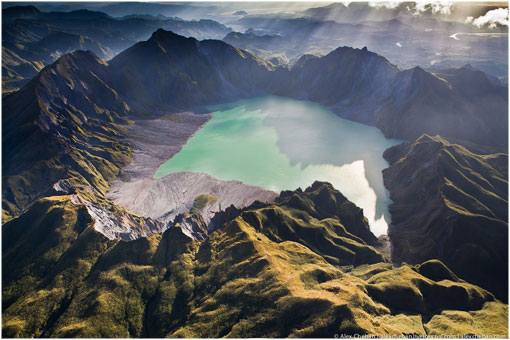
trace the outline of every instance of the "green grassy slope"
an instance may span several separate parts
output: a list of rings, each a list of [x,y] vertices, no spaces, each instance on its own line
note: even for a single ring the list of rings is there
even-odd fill
[[[221,226],[202,242],[190,240],[175,226],[165,232],[131,242],[110,241],[95,231],[85,209],[71,203],[67,195],[42,199],[31,206],[27,212],[3,226],[3,335],[7,337],[165,337],[330,337],[336,334],[369,334],[373,335],[404,334],[482,334],[507,335],[507,306],[496,300],[491,293],[460,280],[438,260],[416,266],[405,265],[393,270],[380,253],[356,236],[336,217],[319,219],[311,217],[306,211],[280,204],[252,206]],[[297,197],[304,200],[322,191],[333,197],[339,194],[326,184],[318,183],[304,192],[297,191],[280,198]],[[359,267],[352,257],[363,259],[367,251],[375,261],[360,261]],[[333,251],[345,247],[343,252]]]

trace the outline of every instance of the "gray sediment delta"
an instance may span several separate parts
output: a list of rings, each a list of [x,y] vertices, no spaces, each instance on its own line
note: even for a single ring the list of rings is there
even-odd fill
[[[107,197],[119,205],[135,213],[152,220],[164,230],[152,227],[149,233],[161,232],[168,228],[177,215],[188,213],[193,206],[196,197],[202,195],[213,195],[219,198],[205,207],[200,213],[204,221],[207,225],[215,213],[233,205],[239,208],[245,207],[257,200],[264,202],[272,201],[278,196],[274,192],[255,186],[245,184],[239,181],[224,181],[218,180],[205,173],[184,172],[173,173],[158,179],[153,177],[159,166],[178,153],[190,138],[211,118],[211,114],[199,114],[191,112],[183,112],[151,120],[138,120],[132,125],[126,126],[129,140],[135,145],[136,149],[131,163],[123,169],[119,177],[113,182]],[[133,238],[123,234],[123,239],[130,239],[148,236],[146,232],[141,233],[137,231]],[[192,232],[188,232],[189,236],[195,238]]]

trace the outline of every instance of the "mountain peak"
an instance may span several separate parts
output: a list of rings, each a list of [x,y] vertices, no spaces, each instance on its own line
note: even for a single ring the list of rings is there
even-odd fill
[[[78,63],[79,65],[83,65],[83,63],[96,63],[106,65],[104,61],[91,51],[89,50],[86,51],[82,50],[77,50],[63,56],[56,61],[55,64],[63,63],[67,64],[71,63]]]
[[[459,68],[473,71],[478,71],[478,69],[477,69],[470,64],[468,63]]]
[[[39,15],[42,13],[34,6],[31,5],[27,6],[15,6],[7,8],[2,10],[2,16],[4,19],[11,19],[11,20],[19,18],[23,18],[34,17]]]
[[[103,12],[90,10],[86,9],[79,9],[69,12],[68,15],[70,16],[84,18],[91,18],[89,19],[96,18],[106,18],[110,17],[109,15]]]
[[[449,144],[449,143],[438,135],[433,136],[426,134],[424,134],[418,138],[415,142],[414,145],[416,145],[424,143],[437,143],[445,145]]]
[[[163,42],[168,43],[168,42],[189,41],[196,41],[196,39],[194,38],[188,38],[175,33],[171,31],[167,31],[161,28],[158,29],[158,30],[154,32],[149,40],[154,40]]]
[[[361,57],[366,57],[379,56],[378,54],[368,50],[366,46],[361,49],[349,47],[347,46],[341,46],[343,47],[339,47],[330,53],[330,54],[339,56],[350,55],[354,56],[355,55]]]
[[[305,192],[312,192],[322,188],[323,187],[325,187],[331,191],[335,191],[335,190],[331,184],[327,182],[321,181],[316,180],[312,185],[305,189]]]
[[[427,82],[430,86],[436,82],[434,81],[441,81],[437,77],[432,74],[427,72],[422,68],[418,66],[416,66],[410,70],[411,72],[412,79],[415,81],[423,82]]]
[[[412,68],[412,73],[415,74],[422,74],[427,73],[424,69],[419,66],[414,66],[416,67]]]
[[[27,13],[41,13],[35,6],[31,5],[24,6],[20,5],[21,6],[15,6],[9,7],[4,10],[4,12],[18,12]]]
[[[171,31],[167,31],[160,28],[152,34],[151,38],[147,42],[150,44],[156,45],[157,47],[166,53],[172,50],[188,51],[196,49],[200,41],[192,37],[185,37],[175,33]]]

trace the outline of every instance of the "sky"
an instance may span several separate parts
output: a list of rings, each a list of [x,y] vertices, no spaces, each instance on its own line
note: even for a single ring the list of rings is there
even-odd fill
[[[240,10],[245,11],[249,15],[274,14],[285,14],[301,16],[311,14],[304,11],[310,8],[326,7],[334,9],[321,18],[331,20],[339,20],[339,13],[342,13],[342,20],[350,21],[355,20],[360,13],[360,3],[344,0],[336,2],[312,1],[304,2],[286,1],[274,2],[252,1],[237,2],[217,1],[172,2],[152,1],[137,2],[127,2],[125,8],[120,9],[123,3],[119,1],[111,2],[94,1],[84,2],[70,2],[58,1],[36,2],[2,2],[3,8],[21,4],[26,5],[34,5],[43,11],[69,11],[83,8],[93,10],[102,11],[114,17],[118,17],[131,14],[155,14],[154,8],[160,6],[168,9],[160,11],[166,16],[178,16],[186,20],[208,18],[222,22],[231,19],[233,13]],[[362,10],[371,14],[360,17],[362,19],[379,20],[379,15],[383,21],[389,17],[408,16],[433,16],[446,20],[467,23],[479,28],[493,29],[502,26],[508,26],[508,2],[481,2],[431,1],[406,2],[392,1],[370,1],[365,3],[366,7]],[[178,13],[172,12],[171,7],[182,7]]]

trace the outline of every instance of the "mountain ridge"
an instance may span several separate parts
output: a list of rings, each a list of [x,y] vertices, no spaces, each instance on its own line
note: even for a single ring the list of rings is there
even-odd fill
[[[419,263],[426,259],[437,258],[444,262],[460,277],[483,286],[492,291],[503,301],[507,301],[508,233],[508,154],[475,155],[460,145],[451,144],[438,136],[433,137],[425,135],[413,142],[408,142],[388,149],[384,154],[390,165],[383,173],[385,184],[390,191],[390,197],[394,202],[389,208],[392,215],[392,221],[389,227],[389,236],[392,243],[392,259],[396,262]]]
[[[2,169],[3,195],[3,218],[13,217],[37,199],[52,191],[53,186],[60,180],[69,180],[75,187],[105,193],[108,183],[116,177],[122,167],[129,163],[133,149],[123,136],[124,132],[118,123],[128,123],[125,115],[130,108],[100,77],[106,78],[106,63],[91,52],[74,52],[60,58],[57,62],[45,68],[27,85],[20,90],[6,97],[3,101],[3,123],[2,142],[4,146]]]
[[[42,198],[20,218],[3,225],[3,262],[9,269],[3,277],[3,315],[2,328],[5,335],[15,337],[39,336],[76,337],[158,337],[169,336],[202,337],[241,336],[264,337],[305,336],[316,337],[331,334],[403,334],[492,334],[505,334],[507,307],[495,299],[491,293],[458,279],[440,261],[430,261],[417,266],[404,265],[393,269],[373,247],[345,238],[336,238],[335,245],[340,247],[349,246],[351,254],[344,248],[339,263],[348,263],[357,257],[363,261],[363,248],[379,258],[378,263],[355,266],[332,266],[327,240],[344,227],[336,217],[318,220],[298,209],[275,205],[255,206],[227,220],[203,242],[191,241],[176,227],[132,242],[110,241],[92,228],[92,221],[83,206],[73,204],[67,196]],[[282,231],[274,226],[282,222],[294,225],[297,238],[292,241],[274,239]],[[323,190],[331,197],[339,197],[332,187],[324,183],[317,183],[304,191],[321,198]],[[32,231],[30,239],[19,234],[26,219],[40,222],[29,224]],[[288,192],[282,199],[304,195],[303,191]],[[261,230],[254,216],[270,221]],[[308,223],[314,224],[312,236],[306,232]],[[14,267],[16,258],[24,254],[24,260]],[[482,321],[492,318],[491,329]],[[457,315],[469,316],[459,321]],[[41,237],[49,242],[40,242]]]

